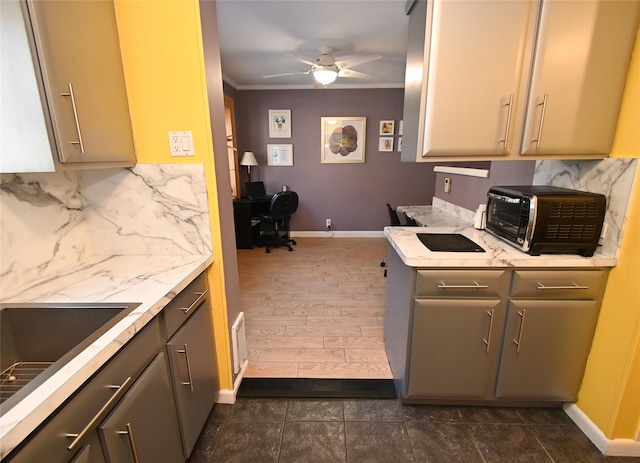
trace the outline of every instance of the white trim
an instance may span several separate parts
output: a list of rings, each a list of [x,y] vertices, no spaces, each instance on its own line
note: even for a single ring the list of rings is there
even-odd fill
[[[447,173],[468,176],[474,177],[487,178],[490,171],[486,169],[470,168],[466,168],[446,166],[435,166],[433,169],[434,172]]]
[[[219,390],[218,397],[216,403],[229,404],[234,404],[236,400],[236,396],[242,380],[244,376],[244,373],[248,365],[248,360],[245,359],[244,363],[242,365],[241,369],[234,382],[234,386],[233,390],[225,389]]]
[[[309,231],[291,231],[289,235],[293,238],[385,238],[384,231],[379,231]]]
[[[563,406],[565,412],[570,418],[601,452],[607,456],[623,456],[640,457],[640,442],[629,439],[616,439],[610,440],[604,434],[576,404],[570,403]]]

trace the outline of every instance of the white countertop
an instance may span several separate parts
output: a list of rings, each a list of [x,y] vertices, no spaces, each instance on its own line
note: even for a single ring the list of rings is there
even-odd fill
[[[138,307],[16,405],[0,417],[0,458],[3,458],[25,438],[45,419],[143,327],[170,301],[214,261],[211,255],[123,255],[119,256],[95,256],[74,267],[63,270],[1,295],[3,303],[71,302],[140,303]]]
[[[497,267],[614,267],[618,261],[614,258],[603,256],[597,253],[590,257],[584,257],[572,254],[543,254],[539,256],[532,256],[523,252],[485,231],[476,229],[468,225],[460,227],[385,227],[384,232],[391,245],[407,266],[431,268],[438,267]],[[487,252],[438,252],[430,251],[417,237],[417,233],[459,233],[470,239],[483,248]]]
[[[420,226],[437,227],[459,227],[472,225],[472,223],[435,206],[427,205],[416,205],[412,206],[399,206],[396,208],[398,212],[406,214],[409,217],[414,219]]]

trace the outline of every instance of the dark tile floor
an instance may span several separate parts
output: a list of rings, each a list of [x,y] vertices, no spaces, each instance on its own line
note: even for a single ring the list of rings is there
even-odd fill
[[[414,405],[400,404],[396,399],[297,399],[239,398],[234,405],[216,404],[188,463],[233,462],[248,463],[341,462],[354,463],[377,462],[391,463],[410,462],[462,462],[466,463],[525,462],[589,463],[593,462],[638,463],[640,458],[604,457],[565,414],[561,409],[494,408]]]

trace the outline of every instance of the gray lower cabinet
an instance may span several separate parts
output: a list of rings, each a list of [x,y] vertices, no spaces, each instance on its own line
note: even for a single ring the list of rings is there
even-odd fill
[[[531,404],[570,401],[576,401],[592,341],[607,276],[607,269],[479,269],[459,268],[427,269],[407,267],[390,245],[387,261],[387,291],[385,325],[385,345],[398,395],[405,402]]]
[[[174,407],[170,382],[164,353],[159,353],[99,427],[99,432],[104,444],[104,451],[109,463],[178,462],[183,461],[182,446]]]
[[[139,333],[107,364],[91,379],[58,411],[35,433],[9,455],[5,460],[14,463],[32,463],[36,462],[63,463],[86,460],[94,463],[101,463],[105,461],[103,450],[97,429],[98,425],[106,416],[109,411],[125,394],[131,387],[137,378],[161,348],[162,339],[159,319],[153,320]]]
[[[131,462],[135,463],[184,462],[191,452],[217,397],[219,386],[215,352],[210,300],[207,289],[206,278],[204,272],[181,292],[152,320],[138,333],[39,428],[2,461],[16,463],[114,463]]]
[[[514,270],[505,329],[505,336],[496,388],[496,398],[501,399],[525,398],[535,400],[550,400],[573,401],[577,399],[596,325],[607,276],[607,271],[600,269],[549,269],[545,270]]]
[[[504,320],[504,309],[500,300],[425,300],[419,299],[415,301],[411,341],[407,397],[431,397],[438,398],[455,397],[485,399],[491,399],[498,364],[501,336],[501,332],[498,328]]]
[[[599,311],[599,301],[579,301],[530,300],[509,302],[505,338],[496,390],[496,399],[527,399],[571,401],[576,399],[584,372]]]
[[[166,345],[170,363],[171,377],[173,384],[184,451],[186,458],[190,455],[209,414],[217,398],[218,384],[218,377],[215,359],[215,351],[211,320],[210,304],[204,302],[171,339]]]

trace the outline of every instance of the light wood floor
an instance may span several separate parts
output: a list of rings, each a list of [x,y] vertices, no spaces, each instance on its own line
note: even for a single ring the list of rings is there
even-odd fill
[[[284,248],[273,249],[268,255],[263,247],[238,251],[241,303],[241,308],[245,313],[249,365],[244,377],[279,378],[310,378],[385,379],[392,378],[384,348],[383,329],[386,283],[380,263],[387,253],[387,240],[383,238],[297,238],[293,253]]]

